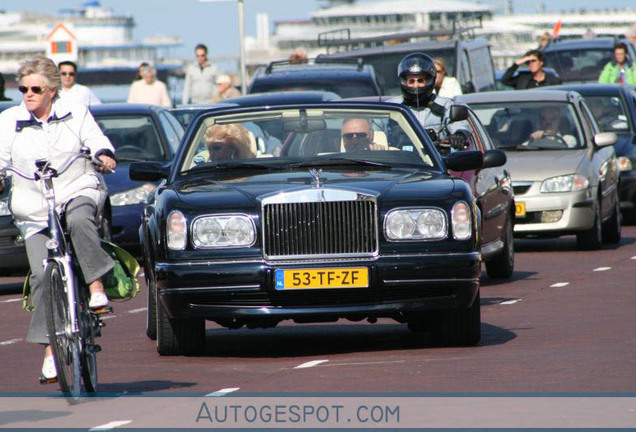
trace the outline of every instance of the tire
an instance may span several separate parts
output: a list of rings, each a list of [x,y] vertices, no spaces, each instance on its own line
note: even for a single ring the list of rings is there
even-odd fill
[[[594,210],[595,214],[593,226],[590,229],[577,234],[577,244],[580,250],[598,250],[602,248],[603,242],[600,209],[600,201],[595,203]]]
[[[146,333],[147,337],[151,340],[157,340],[157,312],[156,291],[155,284],[151,277],[146,278],[148,291],[147,298],[147,308]]]
[[[62,393],[68,398],[75,400],[79,398],[81,392],[80,353],[80,339],[78,334],[69,337],[64,330],[71,325],[69,314],[69,306],[66,291],[68,287],[64,282],[62,273],[59,263],[53,261],[48,263],[45,270],[43,287],[45,291],[47,328],[49,340],[53,353],[58,376],[58,380]]]
[[[514,271],[514,240],[512,220],[509,218],[505,233],[504,246],[503,250],[499,254],[485,262],[486,270],[489,278],[493,279],[510,278]]]
[[[97,368],[97,359],[96,355],[97,351],[95,343],[95,331],[97,324],[97,319],[91,312],[88,307],[88,299],[86,295],[82,300],[81,307],[80,324],[82,339],[84,343],[82,352],[80,353],[81,371],[82,377],[84,384],[85,390],[90,393],[97,392],[98,381]]]
[[[435,324],[433,332],[434,340],[439,344],[447,346],[470,346],[475,345],[481,340],[480,297],[479,290],[473,303],[469,308],[445,310],[437,313],[437,321]]]
[[[160,300],[157,298],[156,304],[157,328],[157,350],[159,354],[163,356],[184,355],[194,355],[203,353],[205,350],[205,321],[202,319],[175,319],[169,318]]]
[[[604,223],[602,227],[602,235],[603,243],[608,244],[616,244],[620,242],[621,238],[621,229],[622,221],[620,209],[620,205],[617,197],[616,196],[615,206],[611,216],[609,220]]]

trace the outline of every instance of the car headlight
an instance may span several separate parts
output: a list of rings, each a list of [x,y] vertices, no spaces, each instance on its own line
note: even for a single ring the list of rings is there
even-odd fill
[[[9,197],[7,197],[0,200],[0,216],[6,216],[11,215],[11,212],[9,206]]]
[[[587,178],[577,174],[560,176],[550,178],[543,181],[540,187],[540,193],[552,193],[576,191],[587,189],[589,185]]]
[[[434,240],[447,238],[447,225],[445,213],[440,209],[428,209],[405,209],[393,210],[388,213],[385,219],[385,234],[388,240]]]
[[[169,249],[176,250],[184,250],[187,242],[187,222],[185,217],[180,211],[173,211],[168,215],[166,228],[167,238],[167,245]]]
[[[205,216],[197,218],[193,223],[192,228],[192,240],[195,247],[204,248],[227,247],[246,247],[254,244],[256,237],[256,231],[255,226],[250,216],[239,214],[223,215]]]
[[[155,187],[155,185],[150,183],[146,183],[138,187],[126,191],[120,192],[110,195],[110,200],[111,206],[123,206],[139,204],[145,201],[145,200]]]
[[[632,170],[633,166],[631,161],[628,157],[622,156],[621,156],[617,158],[617,166],[620,172],[621,171],[628,171]]]
[[[472,232],[472,216],[470,208],[468,204],[462,201],[459,201],[453,207],[451,213],[451,220],[453,236],[456,240],[466,240],[471,238]]]

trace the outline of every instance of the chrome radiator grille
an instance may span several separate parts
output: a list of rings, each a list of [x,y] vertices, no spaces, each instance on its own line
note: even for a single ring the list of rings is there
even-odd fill
[[[335,255],[339,257],[372,255],[377,249],[377,231],[375,202],[368,200],[358,201],[310,202],[268,204],[263,207],[265,255],[270,258],[279,258],[292,257],[296,258]]]

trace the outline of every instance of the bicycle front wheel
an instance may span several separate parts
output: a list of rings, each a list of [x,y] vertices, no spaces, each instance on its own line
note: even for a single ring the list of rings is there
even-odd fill
[[[47,300],[47,326],[49,341],[52,349],[58,376],[58,381],[62,392],[68,397],[75,399],[79,398],[81,390],[80,358],[81,342],[78,332],[72,332],[73,324],[71,317],[71,308],[75,309],[77,317],[76,304],[69,304],[68,292],[72,287],[64,280],[62,268],[58,262],[52,261],[47,264],[44,275],[43,286]],[[77,299],[77,291],[72,297]]]

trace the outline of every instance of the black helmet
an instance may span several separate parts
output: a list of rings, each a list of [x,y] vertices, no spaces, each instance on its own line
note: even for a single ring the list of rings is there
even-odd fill
[[[416,107],[425,106],[431,98],[434,87],[437,72],[435,66],[433,59],[429,56],[423,53],[413,53],[404,57],[398,65],[398,77],[405,104],[411,106]],[[413,74],[423,74],[426,81],[424,87],[409,87],[406,82],[406,76]]]

